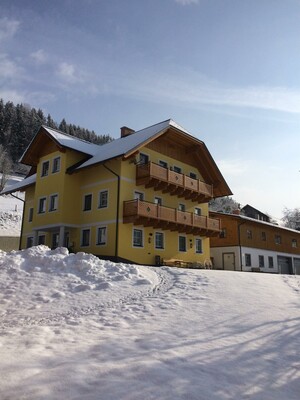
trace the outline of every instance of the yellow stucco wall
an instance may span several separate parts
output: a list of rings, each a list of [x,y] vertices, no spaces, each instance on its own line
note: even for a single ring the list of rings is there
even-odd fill
[[[66,225],[65,231],[69,233],[69,244],[76,251],[87,251],[101,256],[120,257],[141,264],[155,264],[155,255],[167,260],[173,258],[191,262],[202,262],[210,258],[209,239],[202,236],[202,254],[195,252],[195,239],[200,237],[171,231],[135,226],[131,223],[123,224],[123,202],[134,199],[134,191],[144,192],[144,201],[154,202],[154,197],[162,197],[163,205],[174,208],[178,208],[179,203],[185,204],[186,210],[193,213],[196,207],[201,208],[202,215],[208,216],[208,205],[193,202],[143,186],[136,186],[136,166],[133,158],[125,161],[120,158],[108,161],[103,165],[97,165],[71,173],[66,173],[67,168],[83,159],[83,154],[67,149],[63,152],[56,151],[40,158],[37,170],[37,180],[36,185],[26,189],[26,204],[24,218],[22,241],[22,248],[26,247],[27,237],[33,235],[33,228],[39,228],[40,234],[44,234],[46,239],[45,245],[52,246],[52,234],[59,231],[59,226]],[[151,149],[145,148],[140,151],[148,155],[151,161],[158,163],[159,159],[165,161],[171,166],[177,166],[181,168],[183,173],[189,175],[191,171],[201,178],[200,173],[194,167],[161,155]],[[133,247],[133,232],[134,228],[143,230],[143,247]],[[106,244],[102,245],[97,244],[97,231],[98,227],[106,227],[107,233],[107,239]],[[108,207],[99,209],[99,192],[108,190]],[[155,232],[164,232],[164,249],[155,249]],[[120,189],[118,230],[118,246],[116,250],[117,208],[118,178],[112,171],[120,176]],[[49,207],[50,196],[58,193],[58,210],[50,212]],[[87,211],[83,210],[84,196],[92,194],[92,209]],[[187,248],[185,252],[179,252],[178,247],[179,236],[186,236]],[[82,231],[90,229],[90,241],[89,246],[82,246]],[[61,160],[60,172],[52,173],[52,161],[60,155]],[[42,214],[38,212],[39,200],[43,197],[47,197],[46,212]],[[41,169],[44,161],[50,161],[49,175],[41,178]],[[32,206],[34,209],[32,222],[29,222],[29,210]]]

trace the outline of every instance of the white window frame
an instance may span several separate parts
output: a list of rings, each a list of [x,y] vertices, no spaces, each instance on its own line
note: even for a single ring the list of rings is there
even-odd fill
[[[178,238],[178,248],[179,252],[186,253],[187,251],[187,237],[184,235],[179,235]],[[185,248],[183,251],[180,247],[180,238],[184,238],[185,240]]]
[[[83,211],[88,212],[86,211],[91,211],[92,209],[93,198],[93,194],[91,193],[86,193],[88,194],[84,194],[83,197],[83,208],[82,206]],[[86,202],[86,198],[87,196],[91,196],[91,204],[90,208],[85,208]]]
[[[264,255],[260,255],[258,256],[259,260],[259,266],[260,268],[264,268],[265,266],[265,262]]]
[[[297,239],[292,239],[292,246],[293,248],[297,248],[298,247],[297,244]]]
[[[272,269],[273,267],[274,269],[274,261],[273,256],[268,256],[268,267]]]
[[[202,215],[202,209],[199,207],[195,207],[194,212],[195,215],[200,216]]]
[[[165,248],[165,236],[163,232],[157,231],[156,230],[154,237],[154,245],[156,250],[164,250]],[[163,244],[161,246],[157,246],[157,236],[160,236],[162,239],[161,243]]]
[[[49,212],[54,212],[58,210],[58,193],[54,193],[56,194],[51,194],[49,197]],[[55,208],[50,207],[52,206],[52,199],[57,199],[56,200],[56,208]],[[54,201],[54,207],[55,207],[55,200]]]
[[[132,233],[132,247],[135,248],[144,248],[144,230],[140,228],[133,228]],[[135,242],[135,231],[137,231],[141,232],[141,245],[136,245]]]
[[[178,166],[174,165],[173,166],[173,170],[175,173],[182,174],[182,168]]]
[[[178,206],[178,210],[182,212],[186,212],[186,205],[183,203],[179,203]]]
[[[34,208],[32,207],[29,208],[28,217],[28,222],[30,222],[30,224],[33,220]]]
[[[48,160],[46,160],[42,162],[41,169],[41,177],[45,177],[49,175],[50,167],[50,161]],[[44,165],[45,165],[48,164],[48,168],[47,169],[45,174],[44,172]]]
[[[202,238],[195,238],[195,253],[198,254],[203,254],[203,242]],[[200,243],[200,251],[198,248],[198,243]]]
[[[251,255],[250,253],[246,253],[245,256],[245,266],[247,267],[251,267],[252,265]],[[247,261],[247,257],[249,261],[248,263]]]
[[[45,214],[47,209],[47,198],[48,197],[44,196],[40,198],[39,197],[38,206],[38,214]],[[44,201],[43,205],[44,205],[42,212],[41,209],[41,203],[42,199]]]
[[[163,160],[158,160],[158,165],[164,168],[168,169],[168,162],[167,162]]]
[[[42,235],[38,235],[38,245],[45,245],[46,241],[46,235],[44,234],[40,234]],[[44,238],[43,242],[45,243],[41,243],[41,240],[39,239]]]
[[[108,189],[104,189],[99,191],[98,202],[98,208],[101,209],[108,208],[109,200],[109,191]],[[107,193],[106,204],[107,205],[101,205],[101,196],[103,193]]]
[[[154,198],[154,203],[158,205],[162,205],[162,200],[164,199],[160,198],[162,197],[156,196]]]
[[[54,174],[60,172],[61,168],[61,156],[56,156],[58,157],[54,157],[52,161],[52,173]],[[58,168],[55,169],[55,165],[57,159],[58,161]]]
[[[135,189],[134,194],[134,199],[136,200],[145,201],[145,193],[140,191],[136,191]],[[140,198],[141,197],[143,198]]]
[[[80,247],[89,247],[91,242],[91,229],[89,228],[83,228],[82,230],[81,228],[80,243]],[[89,232],[88,239],[88,244],[84,244],[83,241],[84,236],[84,232],[88,232],[87,231]]]
[[[148,164],[150,160],[150,156],[148,154],[141,152],[140,152],[139,156],[139,160],[138,164],[141,165],[146,165]],[[147,162],[142,162],[141,158],[143,157],[147,158]]]
[[[102,225],[104,226],[99,226],[95,229],[97,229],[96,234],[96,245],[99,246],[103,246],[107,245],[107,234],[108,229],[106,225]],[[104,239],[106,239],[102,242],[99,241],[99,231],[101,230],[105,230]]]

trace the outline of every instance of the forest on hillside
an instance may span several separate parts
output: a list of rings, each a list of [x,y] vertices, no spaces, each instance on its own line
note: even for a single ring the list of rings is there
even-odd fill
[[[18,171],[20,167],[17,163],[19,159],[34,136],[37,132],[41,125],[45,125],[71,135],[99,145],[106,143],[113,140],[109,135],[99,135],[94,132],[76,125],[68,123],[64,119],[59,123],[54,121],[49,113],[46,117],[42,110],[33,108],[25,104],[20,104],[14,105],[14,103],[9,101],[5,103],[2,98],[0,101],[0,162],[0,171],[1,173],[4,165],[6,169],[10,165],[9,169]]]

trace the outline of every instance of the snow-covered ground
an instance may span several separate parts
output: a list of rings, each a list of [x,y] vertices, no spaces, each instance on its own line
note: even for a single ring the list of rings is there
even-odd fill
[[[105,262],[85,253],[70,254],[64,249],[49,250],[45,245],[26,250],[0,254],[0,398],[4,400],[53,400],[57,399],[112,400],[158,400],[162,399],[211,400],[240,399],[271,400],[298,400],[300,391],[300,276],[291,276],[204,270],[185,270],[163,267],[146,267]]]
[[[0,236],[19,236],[21,231],[22,216],[23,206],[23,202],[10,195],[0,196]],[[6,187],[14,184],[23,179],[22,177],[13,176],[6,182]],[[24,197],[24,193],[20,192],[13,193],[22,200]]]

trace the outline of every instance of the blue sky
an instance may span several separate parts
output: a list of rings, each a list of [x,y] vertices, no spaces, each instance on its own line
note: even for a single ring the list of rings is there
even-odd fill
[[[233,197],[243,205],[249,204],[277,218],[281,218],[283,207],[295,208],[300,206],[300,15],[300,0],[65,0],[55,1],[1,0],[0,29],[0,96],[6,101],[29,103],[33,107],[41,108],[59,122],[62,118],[99,133],[118,137],[120,127],[125,125],[137,130],[169,118],[173,119],[195,136],[204,141],[234,193]]]

